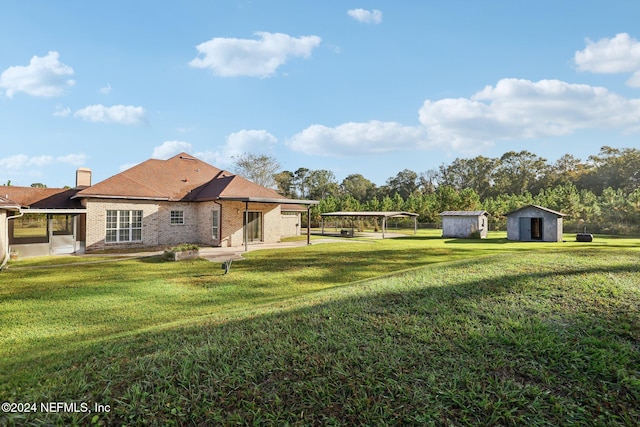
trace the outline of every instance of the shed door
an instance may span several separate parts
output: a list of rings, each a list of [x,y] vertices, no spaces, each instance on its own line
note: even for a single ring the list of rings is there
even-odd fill
[[[531,218],[527,217],[520,217],[519,220],[519,240],[522,241],[530,241],[531,239]]]
[[[534,240],[543,240],[543,218],[531,218],[531,239]]]

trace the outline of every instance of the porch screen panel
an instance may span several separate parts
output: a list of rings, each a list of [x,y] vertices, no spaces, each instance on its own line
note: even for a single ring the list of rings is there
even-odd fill
[[[52,235],[73,235],[73,217],[70,215],[51,215],[52,223]]]

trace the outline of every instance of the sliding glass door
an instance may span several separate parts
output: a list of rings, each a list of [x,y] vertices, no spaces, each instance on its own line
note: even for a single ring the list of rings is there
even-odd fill
[[[258,242],[262,241],[262,212],[257,212],[251,211],[246,213],[245,220],[245,227],[247,227],[247,239],[249,243],[254,242]],[[246,220],[248,216],[248,221]]]

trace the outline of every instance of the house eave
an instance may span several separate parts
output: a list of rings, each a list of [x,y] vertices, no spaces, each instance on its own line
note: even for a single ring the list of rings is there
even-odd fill
[[[23,208],[19,211],[24,214],[80,214],[87,213],[87,209],[83,208],[76,209],[70,208]]]
[[[150,197],[134,196],[112,195],[86,194],[88,195],[76,195],[70,198],[73,199],[77,198],[94,199],[110,199],[131,200],[140,200],[163,201],[171,201],[170,197]]]
[[[223,196],[218,198],[219,200],[230,201],[252,202],[259,203],[283,204],[302,205],[315,205],[319,204],[319,201],[312,200],[294,199],[269,198],[255,197],[227,197]]]

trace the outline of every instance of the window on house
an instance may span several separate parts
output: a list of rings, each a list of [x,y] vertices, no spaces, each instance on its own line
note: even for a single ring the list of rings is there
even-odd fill
[[[214,210],[213,212],[212,227],[212,236],[215,240],[219,239],[219,229],[220,215],[220,211],[218,210]]]
[[[170,224],[173,225],[184,225],[184,211],[180,210],[172,210],[170,213]]]
[[[127,210],[107,210],[106,227],[106,234],[105,241],[108,243],[131,242],[137,242],[142,241],[142,210],[136,210],[131,211]]]

